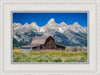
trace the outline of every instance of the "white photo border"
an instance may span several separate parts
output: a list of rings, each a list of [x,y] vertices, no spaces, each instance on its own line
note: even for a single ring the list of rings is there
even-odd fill
[[[99,50],[100,48],[99,48],[99,41],[100,41],[100,39],[99,38],[100,36],[99,36],[99,28],[100,26],[99,25],[100,23],[99,23],[99,20],[100,20],[100,15],[99,14],[100,14],[100,8],[99,8],[99,5],[100,3],[99,3],[99,0],[97,0],[95,1],[95,0],[93,0],[91,1],[91,0],[86,1],[86,0],[82,0],[82,2],[78,0],[78,1],[77,0],[76,1],[75,0],[74,1],[70,1],[68,0],[66,1],[64,0],[64,1],[58,1],[56,2],[56,1],[46,1],[45,0],[42,2],[42,1],[36,1],[34,0],[34,1],[31,1],[31,0],[28,1],[25,0],[23,2],[18,0],[18,2],[17,1],[5,1],[5,0],[1,0],[1,3],[0,4],[1,4],[1,7],[0,10],[1,10],[1,14],[0,15],[1,15],[1,19],[0,20],[1,21],[1,32],[3,33],[1,35],[2,35],[1,40],[2,43],[1,43],[1,49],[0,52],[1,54],[0,54],[0,60],[1,62],[0,62],[0,73],[5,75],[5,74],[42,74],[42,73],[45,73],[45,74],[72,74],[73,75],[73,74],[100,74],[100,67],[99,66],[100,66],[100,60],[99,59],[100,58],[100,55],[99,55],[100,52]],[[22,8],[25,8],[25,7],[23,7],[23,4],[25,4],[25,3],[27,4],[27,3],[30,3],[32,5],[32,3],[34,4],[34,3],[42,5],[43,2],[45,4],[45,3],[48,3],[48,2],[52,4],[62,4],[63,2],[64,4],[71,4],[72,2],[73,4],[75,3],[75,4],[80,4],[80,3],[85,5],[86,4],[87,5],[88,4],[88,7],[90,5],[92,6],[93,5],[94,8],[92,9],[96,11],[93,11],[93,13],[96,13],[91,15],[89,14],[89,18],[90,18],[90,16],[96,16],[95,19],[96,20],[94,24],[96,24],[95,30],[93,30],[91,33],[93,33],[94,35],[93,38],[95,38],[94,43],[96,44],[94,45],[96,49],[96,51],[93,51],[94,53],[92,53],[94,55],[93,58],[96,62],[93,62],[92,65],[90,64],[91,62],[89,64],[82,64],[82,66],[80,67],[81,70],[78,69],[78,70],[75,70],[75,68],[72,69],[71,67],[69,71],[66,67],[66,65],[68,66],[68,68],[72,65],[72,66],[76,67],[76,69],[77,69],[77,66],[74,66],[78,64],[64,64],[63,66],[59,64],[59,67],[57,67],[58,65],[55,64],[52,64],[52,67],[50,67],[51,65],[47,64],[44,65],[44,64],[41,64],[39,66],[37,64],[34,65],[35,68],[36,68],[36,70],[31,67],[30,67],[30,69],[28,68],[28,69],[23,69],[29,66],[33,66],[33,64],[28,64],[26,65],[25,64],[23,65],[23,64],[18,64],[16,65],[16,64],[11,64],[11,63],[8,63],[12,61],[6,59],[11,59],[11,58],[9,58],[10,55],[12,55],[9,52],[7,53],[7,50],[5,51],[5,49],[7,49],[7,47],[6,46],[8,45],[9,46],[7,43],[7,39],[9,43],[11,40],[10,36],[9,36],[11,33],[10,33],[10,29],[7,30],[7,28],[10,28],[11,22],[7,22],[7,19],[5,17],[8,17],[9,18],[11,17],[11,14],[7,13],[8,8],[9,10],[17,11],[15,10],[16,8],[15,9],[14,8],[13,9],[9,7],[10,4],[13,4],[14,5],[15,2],[15,6],[16,4],[22,4]],[[48,68],[45,68],[45,69],[43,68],[44,70],[42,70],[42,68],[41,69],[39,67],[42,67],[46,65],[49,65]],[[83,67],[87,65],[87,69],[89,69],[89,70],[86,71],[84,68],[86,67]],[[8,23],[8,24],[10,24],[10,25],[8,25],[8,27],[6,27],[7,25],[6,24]],[[19,9],[21,9],[20,7],[17,6],[16,7],[18,7]],[[50,67],[50,69],[49,70],[45,70],[48,69]],[[7,22],[7,23],[4,23],[4,21]],[[58,68],[60,67],[61,69],[57,69]],[[56,70],[52,68],[56,68]],[[47,9],[47,11],[50,11]],[[92,37],[89,37],[91,39]],[[91,53],[88,54],[91,55]],[[89,57],[92,57],[92,56],[89,56]],[[92,21],[90,20],[89,22]],[[81,65],[79,64],[78,66]],[[91,13],[91,11],[89,11]],[[13,66],[12,68],[11,66]],[[90,68],[88,68],[89,66]],[[65,71],[64,69],[66,69]],[[30,72],[29,70],[31,70]],[[90,25],[90,22],[89,25]],[[9,47],[8,47],[9,50]],[[26,66],[26,67],[23,66]],[[74,8],[72,7],[72,8]],[[86,8],[86,9],[88,9]],[[61,10],[62,11],[62,9]],[[91,27],[89,26],[89,27]],[[89,28],[91,30],[91,29]],[[90,50],[89,51],[90,52]],[[53,66],[55,66],[53,67]],[[65,68],[63,69],[63,68]],[[90,69],[92,69],[90,70]],[[49,71],[49,70],[51,70]],[[8,4],[8,5],[7,5]],[[95,9],[94,9],[95,8]],[[23,9],[22,9],[23,10]],[[75,10],[75,9],[74,9]],[[29,10],[28,10],[29,11]],[[98,17],[99,16],[99,17]],[[91,24],[92,25],[92,24]],[[90,32],[89,32],[90,33]],[[7,36],[8,35],[8,36]],[[94,37],[95,36],[95,37]],[[97,36],[97,37],[96,37]],[[92,45],[93,46],[93,45]],[[95,54],[94,54],[95,53]],[[8,57],[8,58],[7,57]],[[5,62],[6,61],[6,62]],[[7,62],[8,61],[8,62]],[[94,63],[94,64],[93,64]],[[93,65],[93,66],[92,65]],[[37,66],[38,66],[38,67]],[[65,66],[65,67],[64,66]],[[91,66],[92,66],[92,67]],[[19,67],[20,67],[20,68]],[[82,69],[83,68],[83,69]],[[53,69],[53,70],[52,69]],[[62,69],[63,69],[63,70]],[[82,71],[83,70],[83,71]],[[84,70],[85,70],[85,71]]]

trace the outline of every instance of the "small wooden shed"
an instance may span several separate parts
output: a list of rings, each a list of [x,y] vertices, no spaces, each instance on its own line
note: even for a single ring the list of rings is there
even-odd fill
[[[39,50],[55,50],[53,49],[60,50],[64,50],[66,48],[64,46],[56,45],[55,40],[50,36],[44,36],[40,37],[35,37],[30,45],[28,45],[20,47],[20,51],[23,52],[27,52]]]

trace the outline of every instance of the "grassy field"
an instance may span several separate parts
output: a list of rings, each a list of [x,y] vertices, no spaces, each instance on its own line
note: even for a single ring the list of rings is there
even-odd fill
[[[25,52],[27,53],[23,52],[20,52],[20,49],[14,49],[13,52],[13,62],[87,62],[87,51],[75,52],[68,52],[64,51],[50,50],[43,50],[39,51]]]

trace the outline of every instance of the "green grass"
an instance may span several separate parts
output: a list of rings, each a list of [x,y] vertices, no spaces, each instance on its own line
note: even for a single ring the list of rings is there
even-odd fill
[[[87,62],[87,51],[79,52],[69,52],[63,51],[51,50],[47,50],[35,51],[29,52],[23,53],[25,52],[20,52],[20,49],[14,49],[13,52],[13,62]]]

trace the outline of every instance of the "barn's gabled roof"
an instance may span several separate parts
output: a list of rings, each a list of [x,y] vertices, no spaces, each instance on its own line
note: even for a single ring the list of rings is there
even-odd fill
[[[46,40],[50,37],[53,38],[50,36],[44,36],[40,37],[37,37],[33,38],[33,40],[31,44],[30,45],[22,46],[23,47],[33,47],[38,46],[44,44],[45,44]]]
[[[41,37],[35,37],[32,42],[31,44],[44,44],[46,42],[47,38],[52,37],[50,36],[43,36]]]

